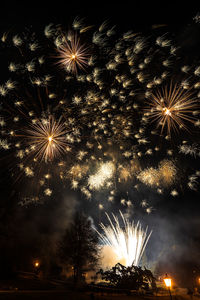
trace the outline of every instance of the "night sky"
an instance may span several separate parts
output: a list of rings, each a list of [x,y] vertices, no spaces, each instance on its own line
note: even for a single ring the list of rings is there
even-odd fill
[[[194,24],[193,17],[199,12],[196,6],[188,7],[189,3],[182,3],[180,7],[175,7],[171,4],[166,5],[161,1],[158,5],[150,3],[146,4],[145,1],[93,1],[92,4],[84,1],[65,1],[65,5],[59,1],[50,1],[46,4],[42,3],[15,1],[2,1],[1,6],[1,15],[0,22],[1,34],[6,31],[13,30],[20,32],[29,27],[34,31],[42,31],[44,27],[50,23],[61,24],[67,27],[76,16],[84,17],[89,24],[99,24],[108,19],[110,24],[115,25],[119,32],[125,32],[131,29],[136,32],[140,31],[150,33],[153,25],[158,24],[163,25],[156,31],[172,32],[174,38],[181,46],[182,54],[188,63],[199,59],[200,41],[200,24]],[[163,196],[161,200],[154,191],[149,192],[148,188],[143,189],[141,197],[146,194],[151,198],[155,208],[150,215],[138,212],[137,217],[153,229],[153,234],[147,248],[147,257],[148,265],[160,274],[168,272],[179,282],[184,285],[194,270],[200,274],[200,221],[199,217],[200,201],[199,185],[197,191],[186,189],[176,197]],[[6,223],[9,234],[5,235],[1,232],[2,240],[8,241],[9,249],[15,249],[16,257],[19,250],[24,252],[32,247],[35,240],[48,240],[53,237],[51,244],[54,248],[53,243],[66,227],[72,215],[76,210],[81,209],[88,212],[97,227],[99,221],[104,219],[103,212],[99,212],[93,204],[92,200],[86,201],[81,193],[71,191],[63,195],[60,189],[57,193],[57,197],[40,205],[31,205],[27,207],[21,207],[18,203],[20,199],[20,191],[10,174],[10,165],[2,153],[1,162],[1,192],[0,215],[2,231]],[[7,79],[6,72],[6,63],[2,54],[1,56],[1,80]],[[199,158],[194,159],[189,161],[200,170]],[[116,213],[119,209],[119,205],[114,205],[111,210]],[[194,137],[195,142],[199,143],[199,134]],[[183,164],[187,166],[187,155]],[[134,198],[134,194],[128,196]]]

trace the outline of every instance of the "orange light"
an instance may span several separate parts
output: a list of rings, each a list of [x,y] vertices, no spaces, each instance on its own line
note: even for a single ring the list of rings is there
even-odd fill
[[[40,262],[35,262],[34,265],[37,269],[38,268],[40,264],[38,263]]]
[[[166,278],[168,277],[164,278],[164,280],[166,287],[170,288],[171,286],[171,278]]]

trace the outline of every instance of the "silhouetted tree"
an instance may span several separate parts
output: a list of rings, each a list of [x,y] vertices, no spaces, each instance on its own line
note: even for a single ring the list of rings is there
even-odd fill
[[[104,280],[117,287],[117,288],[130,289],[138,290],[140,288],[145,289],[143,290],[155,289],[156,287],[155,279],[151,271],[145,268],[144,267],[144,271],[141,267],[134,266],[126,267],[119,263],[112,268],[112,269],[107,271],[103,271],[102,269],[98,272]]]
[[[59,245],[59,250],[60,256],[62,260],[65,264],[73,267],[74,275],[74,280],[76,283],[80,281],[84,272],[88,270],[92,270],[97,264],[99,256],[98,238],[96,233],[92,227],[91,222],[85,215],[80,213],[76,213],[72,222],[70,226],[66,230],[64,235]]]

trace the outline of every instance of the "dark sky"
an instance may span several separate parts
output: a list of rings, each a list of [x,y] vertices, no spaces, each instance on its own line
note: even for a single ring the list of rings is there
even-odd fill
[[[170,2],[167,4],[159,0],[159,5],[151,1],[94,1],[90,2],[73,0],[67,1],[49,1],[45,3],[44,1],[37,2],[33,1],[16,1],[1,1],[1,16],[0,21],[1,33],[15,27],[23,28],[27,26],[32,26],[43,30],[44,26],[50,23],[61,23],[66,25],[72,21],[75,16],[85,17],[90,24],[100,24],[105,20],[110,20],[111,24],[115,25],[123,32],[130,29],[137,30],[150,28],[153,24],[167,24],[167,29],[177,31],[177,37],[189,51],[196,51],[196,47],[200,42],[196,39],[199,32],[193,31],[186,25],[192,23],[192,19],[198,12],[198,7],[193,5],[189,6],[188,1],[182,2],[180,7],[176,7]],[[199,194],[188,191],[181,199],[165,199],[165,203],[161,205],[161,211],[157,211],[155,215],[148,218],[154,228],[160,224],[157,234],[153,238],[154,244],[151,248],[157,256],[163,255],[163,261],[167,260],[168,251],[170,252],[171,247],[176,247],[180,253],[179,260],[176,255],[174,261],[179,261],[186,252],[189,257],[191,254],[191,261],[195,261],[199,242],[193,248],[194,252],[189,252],[190,246],[194,244],[196,240],[200,242],[199,198]],[[24,224],[28,224],[28,229],[35,227],[34,235],[39,229],[43,232],[53,232],[57,231],[65,225],[61,221],[67,217],[63,212],[63,208],[69,209],[63,199],[63,203],[58,207],[52,204],[48,206],[47,204],[42,208],[34,208],[34,212],[32,215],[32,220]],[[1,205],[1,217],[5,208],[3,205],[9,208],[9,203],[5,201]],[[7,186],[2,194],[6,199],[7,195]],[[52,231],[47,227],[51,224],[53,219],[54,226],[51,227]],[[28,236],[22,228],[23,236]],[[152,261],[157,259],[154,254]],[[163,252],[163,245],[165,245],[165,251]],[[28,216],[23,216],[23,220]],[[19,213],[23,214],[22,209]],[[3,166],[6,171],[6,165]],[[174,269],[170,266],[170,270]],[[21,217],[16,217],[17,220]],[[20,221],[23,226],[23,221]]]
[[[106,19],[108,19],[117,24],[125,29],[133,28],[135,26],[144,26],[154,24],[175,24],[179,25],[188,23],[191,19],[198,11],[198,5],[191,5],[187,2],[181,4],[181,6],[175,6],[169,1],[164,1],[157,4],[156,1],[82,1],[77,1],[1,1],[1,21],[2,26],[5,26],[21,24],[25,25],[28,24],[36,25],[45,24],[49,22],[59,22],[63,23],[68,22],[68,20],[78,15],[78,16],[85,17],[96,23],[101,22]]]

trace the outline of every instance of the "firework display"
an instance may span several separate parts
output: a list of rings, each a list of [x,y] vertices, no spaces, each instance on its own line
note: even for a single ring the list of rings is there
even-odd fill
[[[191,162],[199,157],[199,146],[197,138],[199,128],[200,66],[196,63],[191,65],[182,57],[179,44],[168,34],[163,33],[159,35],[155,33],[148,35],[131,31],[119,35],[114,28],[105,22],[99,27],[84,25],[83,20],[76,18],[67,32],[63,27],[51,24],[46,26],[43,32],[35,33],[28,30],[23,33],[4,33],[1,38],[1,47],[7,57],[9,77],[0,85],[1,107],[1,135],[0,146],[4,155],[9,162],[11,173],[19,184],[26,182],[26,188],[21,194],[21,203],[38,202],[43,198],[54,196],[55,185],[60,184],[64,189],[69,188],[80,191],[88,200],[103,192],[104,200],[100,200],[99,209],[105,207],[103,201],[113,202],[117,198],[122,206],[131,207],[132,201],[128,195],[133,189],[137,194],[143,187],[153,190],[160,195],[164,193],[175,196],[187,187],[193,190],[197,190],[200,173],[190,161],[187,166],[187,176],[182,165],[182,158],[186,155]],[[139,205],[149,214],[153,207],[143,198]],[[124,224],[128,229],[130,224],[124,220]]]

